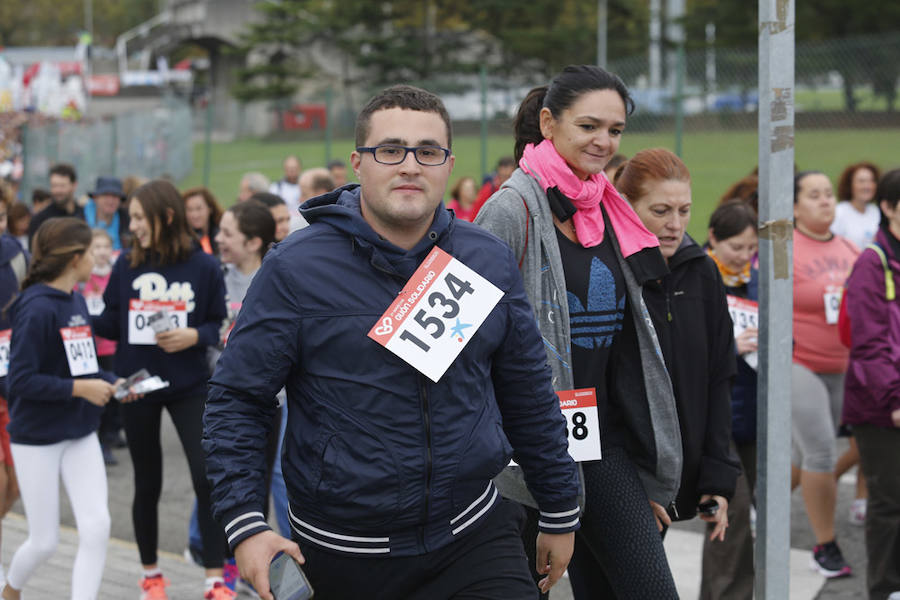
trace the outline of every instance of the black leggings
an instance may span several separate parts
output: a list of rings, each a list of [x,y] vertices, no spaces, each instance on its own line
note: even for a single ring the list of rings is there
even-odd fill
[[[198,517],[203,545],[202,559],[205,568],[222,568],[225,544],[223,531],[213,519],[210,506],[210,488],[206,475],[204,452],[201,445],[203,412],[205,400],[204,396],[190,396],[163,400],[140,400],[122,405],[122,413],[128,445],[134,468],[135,494],[132,507],[133,526],[142,564],[149,565],[157,563],[158,533],[158,505],[162,487],[162,452],[160,438],[161,415],[164,407],[168,411],[181,442],[189,467],[193,486],[198,502]]]
[[[576,534],[575,552],[568,568],[574,599],[613,599],[652,598],[656,600],[678,599],[678,595],[663,547],[661,536],[650,508],[649,502],[636,470],[624,450],[619,448],[604,448],[602,460],[582,463],[588,505],[581,519],[581,528]],[[530,509],[523,539],[531,573],[538,580],[535,570],[535,543],[537,532],[537,511]]]

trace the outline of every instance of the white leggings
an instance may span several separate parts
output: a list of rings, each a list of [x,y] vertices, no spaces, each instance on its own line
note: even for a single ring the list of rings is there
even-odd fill
[[[59,536],[59,480],[61,476],[70,500],[78,529],[79,541],[72,573],[71,600],[92,600],[97,597],[103,574],[110,529],[106,472],[96,432],[82,438],[46,445],[10,444],[29,530],[28,538],[14,554],[7,576],[7,581],[14,589],[21,590],[36,569],[55,553]]]

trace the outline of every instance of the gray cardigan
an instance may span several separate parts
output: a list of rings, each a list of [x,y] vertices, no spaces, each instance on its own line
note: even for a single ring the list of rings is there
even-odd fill
[[[543,340],[552,372],[554,390],[572,389],[574,385],[571,363],[571,340],[569,314],[564,274],[552,214],[543,189],[533,177],[518,168],[508,181],[493,195],[479,212],[475,222],[507,242],[521,263],[520,270]],[[648,404],[652,432],[646,432],[648,446],[653,448],[655,468],[651,470],[636,466],[649,499],[665,507],[674,501],[680,484],[682,465],[682,449],[680,429],[672,385],[647,308],[643,300],[641,288],[622,254],[614,232],[608,227],[615,253],[624,277],[637,335],[645,395],[629,399]],[[526,487],[522,471],[510,466],[495,480],[505,496],[531,506],[537,506]]]

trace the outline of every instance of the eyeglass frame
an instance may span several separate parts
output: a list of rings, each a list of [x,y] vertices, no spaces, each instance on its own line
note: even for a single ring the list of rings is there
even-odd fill
[[[413,153],[414,158],[419,165],[428,167],[435,166],[441,166],[445,164],[451,155],[451,150],[438,145],[428,144],[413,147],[409,147],[398,144],[378,144],[380,145],[369,147],[356,147],[356,151],[360,153],[371,153],[375,161],[379,164],[390,166],[394,166],[404,163],[409,153]],[[433,148],[444,152],[444,158],[442,162],[433,164],[422,163],[416,154],[416,151],[423,148]],[[405,150],[403,156],[398,162],[392,163],[386,163],[377,159],[376,152],[381,147],[388,147]]]

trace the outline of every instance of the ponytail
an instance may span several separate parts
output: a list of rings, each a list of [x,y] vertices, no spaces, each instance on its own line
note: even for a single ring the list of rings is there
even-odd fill
[[[540,128],[540,114],[549,86],[542,86],[532,89],[521,103],[514,120],[514,131],[515,139],[514,156],[517,163],[522,157],[526,145],[530,143],[536,145],[542,142],[544,138]]]
[[[50,218],[38,228],[33,240],[33,255],[30,267],[21,287],[23,291],[32,285],[53,280],[62,275],[72,259],[87,252],[92,240],[92,231],[84,221],[72,217]]]

